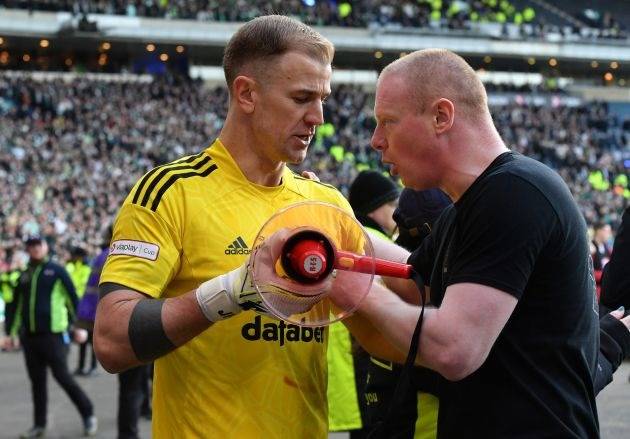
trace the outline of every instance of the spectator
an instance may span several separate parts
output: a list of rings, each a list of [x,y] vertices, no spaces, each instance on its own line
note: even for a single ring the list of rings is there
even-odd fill
[[[51,369],[53,376],[70,398],[83,419],[84,434],[90,436],[95,435],[97,430],[97,422],[91,401],[74,380],[68,371],[67,358],[69,340],[67,331],[72,321],[78,301],[74,287],[68,274],[63,267],[49,260],[47,242],[38,236],[31,236],[25,241],[26,249],[30,257],[28,267],[21,275],[15,292],[16,312],[10,334],[19,334],[24,351],[25,361],[31,383],[34,412],[34,420],[33,427],[21,435],[22,438],[44,437],[47,423],[47,367]],[[79,338],[75,329],[72,336]]]
[[[65,268],[71,278],[76,291],[77,296],[80,300],[85,292],[90,273],[90,267],[87,261],[87,251],[81,247],[73,246],[70,252],[70,259],[66,264]]]
[[[94,323],[98,298],[98,286],[101,272],[109,251],[109,244],[111,240],[111,225],[103,232],[103,239],[100,252],[93,260],[89,268],[90,272],[86,288],[86,292],[79,303],[77,314],[78,315],[77,326],[84,329],[89,333],[85,343],[80,344],[79,362],[74,375],[86,376],[90,376],[94,374],[97,368],[97,361],[93,346],[93,337]],[[90,348],[91,358],[91,364],[88,370],[85,369],[86,363],[86,356],[88,348]]]
[[[611,244],[613,236],[610,224],[602,223],[597,223],[594,228],[594,235],[591,242],[592,246],[591,252],[593,260],[594,269],[601,272],[610,259],[612,251]]]

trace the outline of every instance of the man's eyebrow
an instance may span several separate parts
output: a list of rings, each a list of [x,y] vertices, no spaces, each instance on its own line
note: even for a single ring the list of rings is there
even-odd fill
[[[331,95],[331,92],[325,91],[322,94],[320,90],[309,88],[301,88],[293,91],[292,93],[299,94],[301,93],[305,94],[314,95],[318,95],[318,96],[322,95],[327,97]]]

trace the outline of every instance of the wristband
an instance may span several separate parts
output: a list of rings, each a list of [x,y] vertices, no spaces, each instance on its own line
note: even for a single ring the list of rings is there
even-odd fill
[[[234,282],[238,282],[240,272],[244,267],[240,267],[232,271],[216,277],[201,284],[196,291],[196,297],[202,312],[207,319],[213,323],[233,316],[237,314],[241,311],[241,307],[235,301],[232,293]]]

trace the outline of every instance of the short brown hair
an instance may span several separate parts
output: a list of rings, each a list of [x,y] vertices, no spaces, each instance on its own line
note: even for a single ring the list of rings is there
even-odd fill
[[[299,21],[289,17],[278,15],[269,15],[256,18],[243,25],[232,37],[225,48],[223,59],[223,67],[228,89],[231,90],[234,79],[240,74],[245,66],[267,61],[273,57],[278,56],[290,51],[296,51],[304,53],[323,63],[331,64],[334,54],[334,47],[332,43],[315,30]],[[255,71],[261,71],[260,66],[254,66]]]
[[[395,73],[403,75],[407,80],[410,93],[418,104],[421,112],[425,111],[425,106],[435,99],[444,98],[451,100],[464,115],[474,119],[480,115],[489,113],[486,90],[483,84],[473,69],[462,57],[446,49],[424,49],[409,54],[397,60],[385,68],[382,73]]]

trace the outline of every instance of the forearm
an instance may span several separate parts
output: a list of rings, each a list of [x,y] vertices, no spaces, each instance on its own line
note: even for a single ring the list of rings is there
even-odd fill
[[[386,289],[375,285],[360,307],[359,315],[368,320],[379,331],[380,335],[398,351],[406,354],[409,350],[412,336],[420,314],[420,308],[406,303],[394,294]],[[419,351],[416,362],[439,372],[437,365],[431,359],[431,352],[437,350],[436,345],[438,345],[428,333],[434,325],[433,318],[434,309],[425,308]]]
[[[104,296],[99,303],[96,316],[94,341],[95,351],[104,368],[111,372],[118,372],[144,363],[153,361],[182,345],[212,325],[202,313],[197,302],[194,290],[179,297],[161,300],[147,298],[130,291],[117,291]]]
[[[397,348],[376,329],[367,318],[359,314],[354,315],[342,321],[364,350],[374,357],[381,359],[390,361],[401,364],[405,362],[406,352],[403,352]]]
[[[455,380],[461,379],[476,370],[485,358],[484,351],[485,345],[471,342],[469,337],[460,330],[455,319],[442,309],[425,307],[418,354],[416,358],[416,364],[424,366],[436,371],[448,379]],[[409,349],[412,336],[420,314],[420,307],[408,304],[391,292],[381,286],[374,286],[374,288],[360,307],[359,314],[363,317],[368,319],[374,327],[378,328],[383,337],[397,350],[407,353]]]
[[[384,239],[368,231],[367,232],[373,247],[375,257],[395,262],[406,263],[409,257],[410,252],[390,241]]]
[[[390,241],[387,241],[375,235],[368,232],[374,251],[375,257],[381,259],[406,264],[410,254],[407,250]],[[409,279],[405,279],[386,277],[381,278],[386,286],[402,298],[406,303],[419,304],[419,295],[418,290],[414,282]]]

